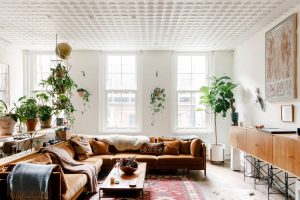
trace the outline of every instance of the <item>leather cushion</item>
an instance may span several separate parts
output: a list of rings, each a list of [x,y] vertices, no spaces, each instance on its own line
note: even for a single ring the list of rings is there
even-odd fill
[[[180,142],[179,151],[180,154],[190,154],[190,148],[191,142],[189,141],[185,141],[181,140]]]
[[[163,154],[166,155],[179,155],[179,151],[180,141],[176,140],[172,141],[168,141],[164,142],[164,147]]]
[[[77,138],[70,140],[70,141],[76,154],[75,158],[78,160],[82,160],[86,159],[91,155],[93,154],[91,147],[89,143],[89,140],[85,138],[82,138],[78,139]]]
[[[196,157],[200,157],[201,155],[201,148],[202,142],[201,140],[197,138],[198,139],[193,139],[190,146],[190,151],[192,156]]]
[[[105,155],[109,153],[109,144],[106,143],[101,141],[91,141],[91,145],[94,155]]]
[[[162,154],[164,147],[164,143],[163,142],[159,143],[145,143],[141,146],[140,151],[141,155],[142,154],[159,155]]]
[[[67,184],[68,188],[67,192],[64,194],[62,194],[62,199],[64,200],[68,200],[73,199],[74,196],[78,195],[78,193],[81,193],[85,187],[85,186],[87,183],[87,176],[84,174],[65,174],[64,177]]]
[[[156,137],[152,136],[150,136],[149,139],[150,139],[150,143],[156,143],[156,139],[157,141]]]
[[[163,142],[168,141],[172,141],[177,140],[175,138],[167,137],[158,137],[156,142]]]

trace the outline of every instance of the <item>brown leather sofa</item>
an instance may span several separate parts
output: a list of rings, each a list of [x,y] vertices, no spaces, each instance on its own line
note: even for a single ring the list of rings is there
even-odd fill
[[[198,152],[196,157],[190,154],[168,155],[151,155],[141,154],[135,151],[133,152],[128,151],[124,152],[111,152],[106,155],[95,155],[85,160],[79,162],[85,163],[89,163],[95,165],[98,173],[99,173],[101,169],[106,169],[110,170],[114,165],[118,159],[125,157],[130,157],[135,156],[136,160],[140,162],[147,162],[147,169],[176,169],[199,170],[204,170],[204,174],[206,175],[206,148],[205,143],[200,140],[200,145],[196,145],[194,151]],[[70,200],[77,199],[80,194],[85,190],[87,182],[87,177],[83,174],[70,174],[55,172],[54,171],[50,178],[50,184],[49,199],[55,199]],[[6,177],[9,172],[0,172],[0,199],[6,199]],[[47,164],[44,158],[46,156],[37,153],[28,159],[25,159],[18,162],[31,162],[42,163]],[[56,145],[64,149],[74,158],[76,153],[68,142],[64,142]],[[67,189],[64,193],[62,188],[65,183],[67,185]],[[56,163],[53,160],[52,163]]]

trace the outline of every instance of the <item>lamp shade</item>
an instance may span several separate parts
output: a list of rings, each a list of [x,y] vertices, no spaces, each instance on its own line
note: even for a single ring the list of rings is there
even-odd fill
[[[62,59],[66,59],[70,58],[72,52],[72,48],[68,43],[64,42],[60,43],[58,43],[55,50],[57,56],[61,58]]]

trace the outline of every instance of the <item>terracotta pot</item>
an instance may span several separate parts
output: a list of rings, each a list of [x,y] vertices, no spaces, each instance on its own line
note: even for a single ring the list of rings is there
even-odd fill
[[[84,91],[78,91],[78,93],[79,97],[83,98],[85,96],[86,92]]]
[[[16,122],[11,116],[3,116],[5,117],[0,117],[0,135],[12,135],[14,131],[14,129]]]
[[[52,115],[48,120],[44,121],[43,121],[40,119],[39,118],[40,122],[40,127],[43,128],[51,128],[52,126],[51,125],[52,119]]]
[[[29,119],[25,121],[27,122],[26,123],[27,131],[35,131],[38,120],[36,119]]]

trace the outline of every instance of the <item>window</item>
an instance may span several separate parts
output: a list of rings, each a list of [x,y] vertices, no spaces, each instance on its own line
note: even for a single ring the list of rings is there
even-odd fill
[[[205,111],[205,107],[200,105],[199,104],[200,98],[200,94],[199,89],[203,86],[208,84],[209,60],[209,54],[198,54],[188,55],[182,54],[184,55],[176,55],[176,66],[175,85],[176,89],[175,100],[175,130],[191,130],[208,129],[210,121]],[[198,108],[202,108],[204,111],[197,111]]]
[[[33,63],[33,76],[32,92],[35,93],[41,91],[46,90],[46,88],[44,88],[40,85],[41,81],[47,79],[50,74],[51,71],[50,70],[51,67],[54,67],[55,63],[52,61],[56,59],[56,56],[53,54],[38,54],[33,57],[34,58]]]
[[[108,54],[104,56],[105,63],[105,67],[104,100],[104,106],[103,127],[105,131],[122,130],[138,131],[139,127],[138,112],[138,95],[139,97],[138,90],[138,59],[137,55],[121,54],[123,55]]]
[[[7,104],[9,105],[9,66],[6,64],[0,63],[0,100],[2,100]]]
[[[34,96],[36,93],[47,90],[40,85],[41,81],[47,79],[51,72],[51,68],[56,67],[54,66],[58,63],[56,61],[55,63],[56,58],[55,54],[50,52],[27,52],[25,55],[25,71],[24,69],[25,74],[26,88],[26,93],[24,93],[28,96]]]

